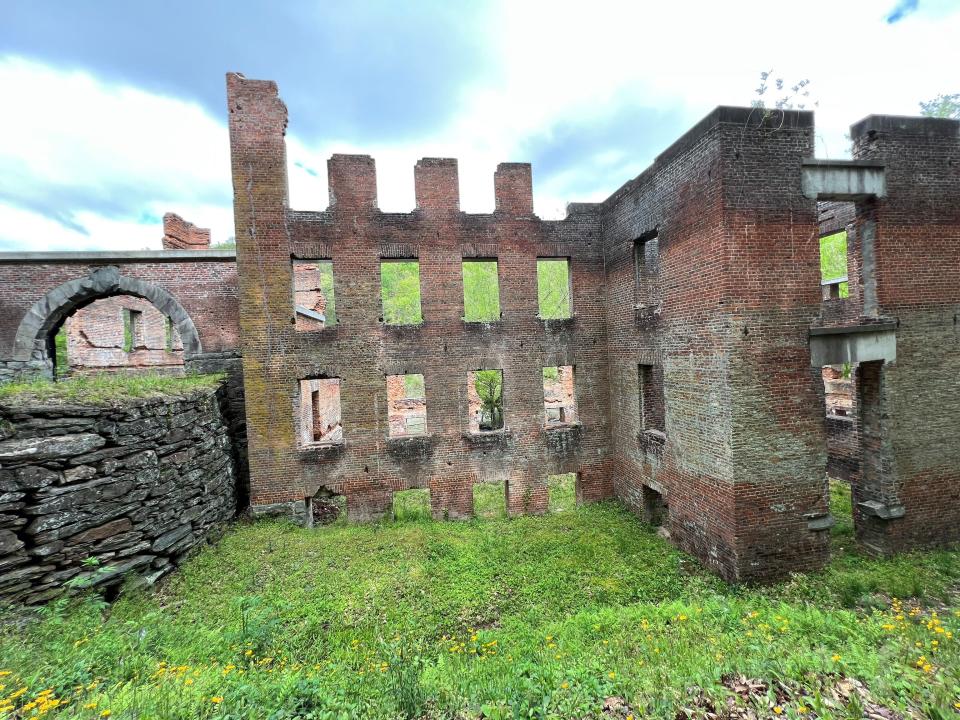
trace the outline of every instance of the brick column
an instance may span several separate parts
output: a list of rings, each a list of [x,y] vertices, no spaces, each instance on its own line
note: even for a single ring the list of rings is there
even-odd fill
[[[285,375],[283,367],[270,361],[278,350],[291,343],[294,318],[292,274],[287,219],[288,198],[285,147],[287,112],[273,81],[248,80],[238,73],[227,74],[227,89],[239,284],[239,310],[251,478],[251,506],[255,514],[279,512],[301,517],[304,511],[304,495],[298,462],[294,411],[297,388]]]

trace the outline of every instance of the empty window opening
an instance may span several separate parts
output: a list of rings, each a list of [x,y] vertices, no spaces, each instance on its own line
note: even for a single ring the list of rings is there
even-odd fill
[[[482,482],[473,486],[475,516],[484,519],[507,519],[506,486],[504,481],[498,482]]]
[[[551,475],[547,477],[548,494],[548,507],[550,512],[563,512],[576,508],[576,473],[566,473],[564,474]]]
[[[312,498],[308,498],[308,514],[313,520],[315,526],[332,524],[346,519],[346,499],[344,495],[336,494],[325,488],[321,488]]]
[[[503,389],[503,375],[502,370],[476,370],[468,373],[468,396],[470,431],[475,433],[500,430],[504,428]]]
[[[635,288],[635,301],[638,308],[657,305],[659,301],[658,292],[658,283],[660,271],[660,265],[659,242],[657,233],[655,231],[645,234],[634,241],[633,253]]]
[[[546,427],[555,426],[573,425],[578,423],[574,384],[574,366],[555,366],[543,368],[543,382],[545,421]]]
[[[142,311],[132,309],[128,308],[124,308],[122,313],[123,321],[123,352],[130,353],[139,348],[144,347],[143,324],[143,315]]]
[[[423,521],[432,519],[429,490],[425,489],[411,489],[393,493],[393,516],[395,521]]]
[[[537,263],[538,297],[538,316],[543,319],[560,319],[572,317],[572,297],[570,263],[569,258],[538,258]]]
[[[496,260],[464,259],[462,265],[462,269],[464,288],[464,320],[468,322],[492,322],[499,321],[501,317],[498,277],[498,264]]]
[[[305,379],[300,381],[301,399],[301,444],[305,445],[336,444],[343,442],[343,431],[341,417],[340,390],[340,378],[318,378],[316,379]]]
[[[643,431],[665,432],[665,415],[663,385],[663,372],[660,366],[640,364],[638,368],[639,394],[641,425]]]
[[[295,330],[300,331],[321,330],[336,323],[336,316],[332,262],[321,260],[298,260],[293,262],[294,303],[295,309]]]
[[[386,324],[403,325],[416,325],[422,322],[419,261],[415,260],[382,260],[381,265],[381,289],[383,320]]]
[[[427,434],[425,386],[423,374],[409,374],[405,375],[388,375],[386,379],[387,387],[389,437],[397,437],[423,435]]]
[[[667,503],[662,494],[653,488],[644,485],[642,491],[644,507],[643,508],[644,520],[655,527],[662,527],[668,516],[669,511]]]
[[[849,297],[848,271],[847,264],[847,234],[845,230],[820,238],[820,255],[821,283],[823,291],[823,300]]]
[[[826,416],[831,417],[852,418],[853,412],[853,402],[855,393],[852,366],[849,362],[838,365],[824,366],[821,371],[824,389]]]

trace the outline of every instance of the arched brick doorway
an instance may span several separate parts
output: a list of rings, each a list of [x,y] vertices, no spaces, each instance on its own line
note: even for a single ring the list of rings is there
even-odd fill
[[[98,299],[120,295],[130,295],[142,298],[150,303],[170,319],[182,342],[184,359],[188,360],[202,352],[199,336],[191,318],[180,304],[169,292],[150,283],[122,275],[114,265],[93,269],[88,276],[69,281],[51,290],[28,310],[18,328],[13,346],[13,360],[41,364],[49,374],[53,369],[52,356],[53,336],[69,315]]]

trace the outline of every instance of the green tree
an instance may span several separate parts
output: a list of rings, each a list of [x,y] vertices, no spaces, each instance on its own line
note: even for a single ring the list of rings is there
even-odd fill
[[[413,325],[422,323],[419,264],[417,261],[391,261],[381,263],[381,287],[384,322],[388,324]]]
[[[566,258],[537,259],[538,298],[539,317],[546,319],[553,319],[568,318],[571,314],[570,291],[569,262]]]
[[[502,371],[498,370],[479,370],[474,373],[475,389],[481,401],[481,419],[479,424],[481,430],[495,430],[503,428],[504,424],[503,417],[503,394]]]
[[[821,278],[825,281],[847,276],[847,235],[845,230],[820,239],[820,254]],[[839,288],[839,294],[841,298],[848,297],[849,291],[847,282],[842,282]]]
[[[960,93],[955,93],[946,95],[940,94],[931,100],[919,102],[922,116],[929,117],[960,119]]]

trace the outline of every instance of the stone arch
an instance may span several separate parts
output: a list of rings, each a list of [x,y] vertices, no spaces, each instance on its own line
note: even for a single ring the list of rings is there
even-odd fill
[[[131,295],[145,299],[170,318],[179,333],[184,348],[184,358],[188,359],[201,353],[202,346],[194,323],[180,303],[167,291],[150,283],[122,275],[116,265],[92,269],[88,276],[69,281],[48,292],[27,311],[18,328],[14,342],[13,353],[14,360],[28,361],[48,360],[47,337],[73,312],[97,299],[118,295]]]

